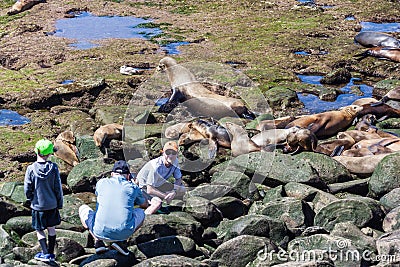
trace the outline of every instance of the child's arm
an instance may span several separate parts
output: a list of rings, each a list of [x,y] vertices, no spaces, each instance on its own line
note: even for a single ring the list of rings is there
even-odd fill
[[[25,174],[24,185],[24,192],[27,199],[31,202],[33,199],[34,193],[33,195],[34,187],[34,186],[31,179],[31,172],[32,174],[31,168],[29,165],[28,167]]]

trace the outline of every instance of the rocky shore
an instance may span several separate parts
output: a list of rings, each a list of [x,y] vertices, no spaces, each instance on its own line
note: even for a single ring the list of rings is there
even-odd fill
[[[0,267],[46,265],[32,259],[39,249],[35,232],[31,228],[30,209],[23,192],[23,179],[27,165],[35,160],[34,143],[41,138],[53,140],[66,129],[74,133],[79,162],[74,166],[55,156],[51,158],[60,167],[64,193],[64,207],[61,211],[62,223],[57,229],[56,266],[308,266],[400,266],[400,167],[400,152],[392,153],[381,160],[372,173],[354,174],[331,157],[313,152],[304,152],[294,155],[285,154],[279,149],[269,152],[253,152],[232,158],[230,149],[219,148],[215,159],[208,159],[207,144],[196,142],[180,146],[180,162],[189,192],[180,200],[172,201],[169,214],[157,214],[146,217],[144,225],[128,240],[130,255],[125,257],[114,250],[96,256],[91,237],[81,225],[77,208],[84,203],[95,207],[94,187],[98,180],[110,174],[114,160],[127,159],[135,173],[150,159],[158,156],[165,140],[164,132],[167,127],[190,117],[183,109],[174,109],[170,112],[160,112],[156,102],[172,95],[167,77],[156,70],[158,62],[166,53],[159,50],[161,41],[184,38],[190,42],[176,58],[213,92],[242,99],[251,110],[264,119],[305,114],[297,93],[312,94],[324,100],[334,100],[342,93],[335,84],[346,83],[352,77],[363,77],[373,88],[373,96],[379,99],[390,90],[400,86],[399,63],[370,58],[358,62],[351,56],[362,49],[353,44],[353,37],[358,30],[360,21],[392,22],[397,20],[398,3],[394,1],[357,1],[353,3],[335,2],[335,8],[322,8],[330,1],[322,1],[313,7],[278,1],[254,3],[250,1],[207,3],[195,1],[73,1],[68,2],[40,1],[28,11],[14,15],[6,14],[13,3],[6,1],[1,2],[0,27],[1,52],[0,103],[2,108],[17,111],[31,122],[21,126],[0,126]],[[154,42],[143,40],[116,40],[100,41],[101,47],[82,51],[70,49],[70,40],[53,36],[55,21],[81,11],[89,11],[99,15],[123,15],[155,18],[157,26],[164,26],[165,36]],[[101,149],[94,144],[93,135],[98,127],[115,122],[124,126],[123,138],[110,140]],[[302,85],[297,77],[298,73],[324,75],[325,86]],[[243,125],[250,137],[255,134],[258,121],[229,117],[218,120],[222,124],[228,121]],[[400,118],[387,118],[377,124],[378,129],[400,134]],[[142,70],[129,76],[118,73],[123,64]],[[293,54],[299,50],[310,50],[310,57]],[[356,15],[356,20],[343,23],[345,16]],[[362,94],[355,84],[351,89],[355,94]],[[71,78],[71,84],[61,84]]]

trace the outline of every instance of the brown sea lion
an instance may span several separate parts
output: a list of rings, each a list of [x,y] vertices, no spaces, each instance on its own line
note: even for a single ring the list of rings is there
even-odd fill
[[[377,155],[372,155],[360,157],[340,156],[336,156],[332,158],[337,161],[343,165],[352,173],[362,175],[368,175],[372,174],[378,164],[385,156],[389,155],[390,154],[381,154]]]
[[[309,115],[304,116],[293,121],[289,123],[286,127],[287,128],[295,126],[300,126],[298,127],[309,129],[318,137],[328,137],[336,134],[340,131],[350,126],[353,121],[356,117],[359,112],[363,109],[361,106],[354,105],[350,105],[342,108],[338,110],[329,111],[321,113]]]
[[[384,33],[369,31],[365,31],[357,34],[354,38],[355,41],[365,47],[390,47],[399,48],[400,46],[400,41],[398,40],[394,37],[388,34]]]
[[[399,118],[400,116],[400,110],[394,108],[388,105],[383,103],[378,102],[376,103],[368,104],[361,106],[364,108],[358,114],[359,118],[367,114],[372,114],[376,116],[378,120],[379,121],[383,120],[387,118]]]
[[[400,62],[400,48],[382,47],[375,47],[373,48],[369,48],[368,50],[361,54],[361,55],[366,56],[371,56],[379,58],[383,58],[396,62]]]
[[[95,144],[97,147],[101,147],[104,143],[106,140],[115,139],[121,139],[122,137],[123,125],[117,124],[118,123],[113,123],[111,124],[107,124],[99,127],[94,133],[93,137]]]
[[[337,152],[338,153],[341,154],[337,150],[339,149],[340,151],[349,149],[356,143],[354,139],[349,135],[341,135],[340,138],[333,140],[323,142],[317,145],[315,152],[316,152],[331,156],[335,156]]]
[[[75,166],[79,163],[79,159],[78,158],[79,154],[78,150],[75,145],[75,137],[72,131],[65,131],[61,133],[60,133],[55,140],[54,145],[54,147],[58,150],[53,154],[57,157],[61,159],[71,166]]]
[[[218,122],[214,121],[210,122],[202,119],[198,119],[189,124],[189,128],[193,129],[199,132],[204,136],[209,139],[216,141],[218,145],[226,148],[230,148],[231,146],[231,136],[227,129],[220,125]]]
[[[44,3],[46,1],[44,0],[18,0],[11,8],[7,13],[9,15],[13,15],[22,12],[31,8],[35,5],[40,3]]]
[[[189,132],[190,128],[189,127],[190,122],[181,122],[183,123],[178,123],[171,126],[167,127],[164,133],[164,136],[169,139],[178,139],[181,134]]]
[[[350,136],[355,142],[355,143],[365,139],[376,139],[381,137],[376,133],[372,132],[361,131],[357,130],[347,130],[349,131],[339,132],[337,135],[337,139],[350,139],[351,141]]]
[[[226,127],[232,136],[231,145],[232,156],[234,157],[256,151],[260,151],[263,149],[262,148],[249,138],[247,133],[245,129],[238,125],[230,122],[226,122]]]
[[[361,157],[372,155],[387,154],[395,152],[391,149],[383,146],[375,145],[374,145],[367,148],[354,148],[343,151],[344,152],[340,155],[342,156]]]
[[[317,146],[318,140],[316,136],[311,130],[307,129],[300,129],[296,131],[289,133],[286,139],[286,144],[283,150],[284,153],[288,153],[295,154],[302,151],[315,151],[315,150]]]
[[[368,104],[380,102],[377,99],[373,98],[361,98],[356,100],[350,105],[355,105],[362,106]]]
[[[265,146],[269,144],[282,144],[287,141],[286,140],[288,134],[293,133],[301,129],[301,128],[300,128],[296,126],[285,129],[273,129],[261,131],[261,132],[253,136],[251,139],[253,141],[259,146]]]
[[[278,119],[266,120],[260,121],[258,125],[256,126],[256,130],[263,131],[273,129],[282,129],[286,127],[288,123],[292,122],[294,120],[300,117],[290,116],[285,116],[287,117],[276,118]]]
[[[390,100],[400,101],[400,86],[391,90],[383,96],[380,102],[384,103]]]
[[[377,120],[375,115],[371,114],[367,114],[363,116],[360,121],[358,121],[355,127],[356,130],[365,131],[366,131],[371,128],[376,128],[374,125],[376,124]]]
[[[352,148],[357,148],[355,149],[362,148],[369,148],[372,146],[379,146],[386,147],[392,150],[393,151],[400,151],[400,138],[377,138],[379,139],[375,139],[361,140],[352,146]]]
[[[253,119],[255,118],[254,114],[250,112],[241,100],[234,98],[217,94],[209,90],[197,80],[193,74],[187,69],[181,65],[177,64],[176,60],[170,57],[165,57],[159,61],[158,69],[166,72],[172,88],[173,93],[168,102],[176,101],[181,102],[192,112],[196,115],[201,115],[216,118],[216,119],[224,117],[232,117],[235,113],[241,117]]]

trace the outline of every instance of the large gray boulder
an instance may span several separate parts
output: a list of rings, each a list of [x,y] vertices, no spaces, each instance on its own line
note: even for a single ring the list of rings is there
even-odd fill
[[[308,185],[303,184],[294,182],[288,182],[284,187],[285,192],[288,197],[293,197],[297,199],[313,203],[312,209],[317,213],[324,207],[332,202],[333,202],[339,199],[336,196],[321,190]]]
[[[26,216],[31,214],[31,210],[25,207],[21,204],[13,201],[5,197],[0,197],[0,215],[1,213],[0,220],[0,224],[4,224],[5,223],[11,218],[19,216]]]
[[[241,155],[231,160],[230,164],[237,169],[242,172],[253,175],[252,179],[254,182],[261,183],[273,187],[279,184],[285,184],[289,182],[295,182],[312,184],[320,188],[325,188],[327,184],[347,181],[351,179],[348,171],[345,167],[328,156],[316,153],[308,152],[304,152],[297,155],[292,155],[269,152],[254,152],[247,154]]]
[[[145,260],[134,266],[139,267],[150,267],[169,266],[184,267],[188,266],[195,267],[208,267],[209,265],[198,260],[183,256],[177,255],[161,255],[163,256],[159,256]]]
[[[369,193],[374,197],[381,197],[385,194],[396,188],[400,187],[400,168],[397,166],[400,166],[400,151],[389,155],[383,158],[377,166],[375,170],[370,178],[369,185]]]
[[[247,175],[241,172],[238,172],[227,170],[223,171],[214,173],[211,179],[211,184],[227,185],[231,187],[243,198],[251,198],[257,200],[259,200],[260,197],[257,190],[255,185]]]
[[[222,266],[241,267],[254,261],[262,250],[266,249],[269,251],[273,251],[277,250],[277,246],[267,238],[248,235],[242,235],[225,242],[218,247],[211,256],[210,260],[218,264],[216,266]]]
[[[349,239],[341,237],[324,234],[317,234],[306,237],[298,237],[288,243],[287,256],[291,261],[294,261],[308,259],[326,259],[334,261],[334,266],[343,267],[357,267],[361,266],[361,261],[360,252],[357,247],[354,246]]]
[[[392,190],[391,191],[380,198],[379,201],[384,207],[390,210],[399,206],[400,206],[400,187]]]
[[[255,202],[250,208],[248,214],[251,215],[257,214],[266,215],[271,218],[284,222],[290,231],[295,234],[299,234],[308,226],[312,225],[314,217],[314,213],[309,205],[305,202],[294,198],[288,197],[284,197],[267,203]]]
[[[182,212],[172,212],[171,214],[165,215],[154,214],[146,217],[146,218],[142,226],[128,239],[128,243],[132,245],[147,242],[157,238],[168,236],[173,236],[175,235],[184,236],[192,239],[196,242],[200,242],[202,234],[204,230],[201,224],[197,221],[190,215],[186,213]]]
[[[355,198],[340,199],[342,200],[335,201],[322,208],[315,216],[314,221],[315,225],[323,227],[328,231],[332,230],[337,223],[344,222],[351,222],[358,227],[370,226],[379,227],[381,226],[384,215],[384,213],[381,207],[378,202],[366,197],[353,197]]]
[[[143,243],[137,245],[137,248],[148,258],[152,258],[157,256],[166,255],[170,255],[174,254],[179,255],[190,257],[196,256],[196,245],[194,241],[190,238],[182,236],[165,236],[167,237],[162,237]]]
[[[229,197],[220,197],[210,201],[221,211],[223,218],[234,219],[242,216],[246,214],[248,209],[248,207],[240,200],[236,198],[227,196]]]
[[[391,232],[396,230],[400,230],[400,206],[393,209],[388,213],[386,215],[383,221],[383,225],[382,227],[385,232]]]
[[[81,162],[72,169],[67,178],[67,183],[71,190],[76,193],[79,192],[94,192],[95,185],[99,179],[104,177],[108,177],[112,169],[113,164],[107,163],[101,158],[96,159],[89,159]]]
[[[63,238],[61,237],[67,238],[73,240],[79,244],[83,247],[86,247],[88,243],[89,232],[87,231],[83,232],[83,233],[79,232],[61,229],[56,229],[57,238]],[[37,236],[36,235],[36,231],[33,231],[22,236],[21,240],[26,244],[33,247],[34,246],[38,244]]]
[[[392,232],[386,233],[381,236],[376,240],[376,244],[378,252],[382,260],[382,262],[388,262],[395,265],[392,266],[399,266],[400,260],[400,230],[397,230]]]
[[[13,238],[4,228],[5,228],[3,224],[0,224],[0,258],[12,252],[13,246],[14,248],[17,244],[17,243]]]
[[[204,198],[195,196],[193,197],[188,197],[185,199],[184,210],[186,212],[193,216],[197,220],[204,226],[209,226],[217,223],[223,219],[222,213],[217,207],[217,206],[210,201]]]
[[[27,201],[26,197],[24,193],[24,183],[22,182],[3,182],[5,183],[0,183],[0,196],[4,196],[7,197],[13,201],[23,204]]]

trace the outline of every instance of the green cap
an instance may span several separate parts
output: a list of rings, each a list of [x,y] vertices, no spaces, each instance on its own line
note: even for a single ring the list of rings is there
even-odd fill
[[[44,156],[54,153],[54,147],[51,141],[50,141],[46,139],[42,139],[38,141],[35,146],[35,151],[36,153]]]

